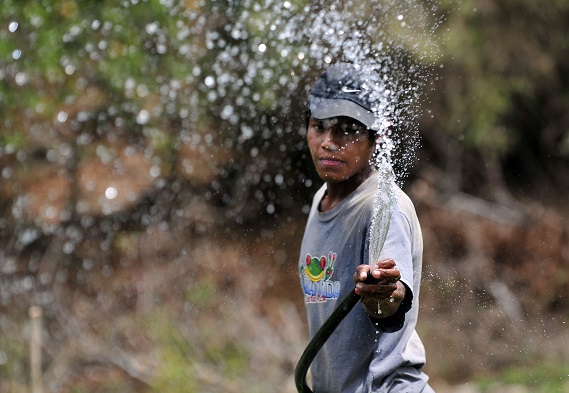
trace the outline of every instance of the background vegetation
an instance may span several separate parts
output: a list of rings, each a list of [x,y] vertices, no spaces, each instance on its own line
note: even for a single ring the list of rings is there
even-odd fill
[[[415,112],[404,112],[398,132],[410,136],[401,143],[402,184],[417,206],[425,237],[425,269],[419,330],[429,353],[426,369],[438,391],[528,391],[569,392],[567,335],[569,273],[568,218],[569,112],[568,3],[564,1],[492,0],[427,2],[189,1],[145,0],[103,1],[4,1],[0,11],[0,391],[21,392],[30,390],[29,344],[32,334],[28,309],[35,304],[43,310],[41,384],[49,392],[293,392],[292,372],[307,340],[295,266],[302,229],[311,195],[319,187],[303,143],[304,103],[308,88],[326,65],[344,57],[376,56],[386,63],[402,100],[415,98],[406,82],[418,80],[424,92]],[[361,34],[360,41],[334,40],[342,29]],[[392,24],[399,10],[392,4],[400,4],[411,24]],[[382,50],[365,54],[362,42],[384,45]],[[404,148],[415,147],[412,166]],[[420,134],[420,148],[413,136],[415,122]]]

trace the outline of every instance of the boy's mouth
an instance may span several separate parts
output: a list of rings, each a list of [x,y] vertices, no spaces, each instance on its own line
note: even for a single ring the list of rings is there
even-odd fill
[[[329,157],[323,157],[319,159],[320,163],[324,166],[338,166],[342,164],[344,162],[340,160],[335,158]]]

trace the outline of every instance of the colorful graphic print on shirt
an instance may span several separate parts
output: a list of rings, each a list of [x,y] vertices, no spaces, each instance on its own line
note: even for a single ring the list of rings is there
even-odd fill
[[[331,280],[334,273],[334,266],[338,255],[330,250],[328,256],[314,257],[309,254],[306,254],[305,263],[300,262],[299,269],[300,278],[305,296],[305,303],[321,303],[330,300],[337,300],[339,296],[340,286],[340,282]]]

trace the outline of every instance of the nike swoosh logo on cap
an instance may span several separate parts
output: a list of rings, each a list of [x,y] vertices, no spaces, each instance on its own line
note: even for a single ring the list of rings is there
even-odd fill
[[[345,86],[342,86],[341,91],[345,93],[352,93],[361,92],[361,89],[351,89]]]

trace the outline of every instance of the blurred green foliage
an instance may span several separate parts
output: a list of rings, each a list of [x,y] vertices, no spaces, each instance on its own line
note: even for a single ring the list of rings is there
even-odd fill
[[[203,277],[195,287],[188,289],[186,296],[188,301],[198,307],[206,308],[212,306],[215,301],[215,283],[213,279],[207,277]]]
[[[192,364],[198,360],[197,355],[192,348],[192,344],[183,338],[174,319],[166,313],[161,313],[163,314],[147,322],[150,333],[153,334],[161,349],[159,366],[151,383],[153,391],[159,392],[166,391],[175,393],[190,392],[198,391],[198,382],[192,372]]]
[[[526,0],[494,1],[486,2],[467,0],[458,2],[445,2],[441,8],[446,14],[445,22],[440,30],[443,56],[435,87],[430,96],[432,100],[432,119],[425,118],[423,131],[426,153],[451,173],[453,167],[463,170],[455,179],[454,189],[463,190],[496,200],[495,188],[506,188],[517,196],[540,197],[554,200],[569,189],[568,177],[560,175],[567,167],[569,157],[566,148],[569,126],[565,108],[569,103],[568,59],[564,54],[568,50],[566,21],[569,14],[569,3],[560,1],[549,3],[546,8],[541,4]],[[490,172],[498,171],[498,177]]]
[[[26,381],[21,377],[29,373],[28,347],[27,343],[23,337],[6,337],[4,334],[0,339],[0,356],[2,360],[2,364],[0,366],[0,379],[19,381],[23,383]]]
[[[164,312],[152,316],[145,324],[160,351],[159,355],[159,365],[155,371],[148,392],[196,392],[215,391],[219,381],[214,378],[208,383],[208,377],[213,377],[208,368],[224,376],[225,381],[238,380],[247,372],[249,365],[249,355],[246,349],[242,347],[240,342],[227,336],[218,321],[212,320],[203,315],[197,316],[192,327],[184,326],[172,315]],[[260,387],[267,381],[259,381]]]
[[[569,387],[569,365],[564,363],[542,363],[531,367],[514,367],[508,368],[498,376],[495,375],[490,378],[480,380],[479,384],[484,392],[491,391],[497,384],[498,379],[501,385],[516,385],[526,387],[537,393],[563,393],[568,391]]]

